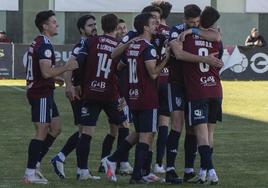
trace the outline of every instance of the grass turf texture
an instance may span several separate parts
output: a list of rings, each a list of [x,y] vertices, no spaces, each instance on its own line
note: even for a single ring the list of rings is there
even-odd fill
[[[268,106],[268,82],[231,82],[223,81],[224,94],[223,109],[223,122],[217,126],[215,134],[215,145],[214,164],[220,180],[218,187],[240,187],[247,188],[268,186],[268,118],[267,114]],[[24,185],[19,182],[23,176],[26,164],[28,143],[34,134],[34,127],[30,120],[30,109],[23,90],[25,81],[17,80],[12,81],[8,80],[0,80],[0,128],[0,188],[13,187],[44,187],[44,185]],[[101,114],[96,130],[96,134],[92,141],[89,161],[89,165],[94,174],[102,175],[102,179],[98,182],[86,181],[82,182],[75,180],[76,165],[74,152],[67,157],[65,166],[66,180],[60,180],[54,173],[51,165],[50,160],[61,148],[68,137],[76,131],[76,127],[73,124],[73,119],[70,105],[64,95],[64,88],[57,88],[55,92],[56,101],[61,115],[62,133],[57,139],[49,152],[43,160],[42,165],[43,174],[49,181],[49,187],[93,187],[97,188],[108,187],[136,187],[138,186],[128,184],[129,177],[118,176],[119,181],[116,184],[108,182],[102,174],[98,174],[97,171],[100,159],[101,145],[103,139],[109,129],[106,117]],[[180,138],[179,152],[176,164],[178,174],[183,176],[184,159],[183,144],[184,136]],[[171,185],[152,184],[154,185],[139,185],[139,187],[165,187]],[[179,187],[206,187],[209,185],[200,185],[184,184]],[[133,164],[133,159],[134,155],[132,150],[129,161]],[[195,166],[197,170],[199,166],[199,158],[198,156]]]

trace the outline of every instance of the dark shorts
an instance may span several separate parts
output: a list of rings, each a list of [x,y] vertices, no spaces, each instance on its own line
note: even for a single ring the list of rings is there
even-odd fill
[[[126,122],[126,116],[125,116],[123,111],[118,111],[117,109],[118,103],[119,105],[118,101],[112,102],[105,102],[95,101],[91,100],[93,101],[85,101],[82,106],[81,111],[81,125],[86,126],[96,126],[96,123],[98,119],[99,115],[102,110],[104,110],[104,111],[108,117],[110,123],[118,125],[122,124],[125,120]]]
[[[133,110],[131,111],[133,116],[133,124],[134,122],[135,129],[137,133],[144,133],[157,132],[157,109],[151,109],[149,110]]]
[[[53,95],[51,96],[37,99],[28,97],[29,104],[31,105],[31,110],[32,122],[46,123],[50,123],[52,118],[60,116],[59,115],[59,114]]]
[[[168,95],[168,83],[162,83],[164,84],[160,84],[159,87],[158,91],[159,93],[159,108],[158,113],[159,115],[170,116],[169,104]]]
[[[83,101],[81,100],[74,99],[76,100],[71,101],[72,111],[73,111],[74,123],[75,125],[79,125],[81,121],[81,110],[83,103]]]
[[[207,123],[215,123],[218,121],[222,121],[222,99],[220,98],[212,98],[210,99],[206,99],[190,101],[188,102],[188,106],[187,108],[188,114],[186,118],[187,122],[186,125],[187,123],[190,127],[198,124]]]
[[[169,110],[170,112],[177,111],[184,111],[185,105],[185,90],[184,88],[180,86],[175,84],[170,84],[169,82],[168,87],[168,100]]]

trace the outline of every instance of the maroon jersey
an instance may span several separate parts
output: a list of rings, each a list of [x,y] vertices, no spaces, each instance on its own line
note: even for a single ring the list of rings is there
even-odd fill
[[[99,36],[94,36],[87,39],[87,40],[79,52],[77,59],[80,68],[84,66],[84,70],[80,70],[84,76],[82,85],[83,91],[83,99],[89,100],[108,101],[113,101],[117,100],[119,96],[118,85],[118,81],[116,76],[117,64],[118,64],[117,60],[111,60],[111,54],[113,50],[117,45],[118,43],[115,38],[107,35],[101,35]]]
[[[129,106],[131,110],[140,110],[157,108],[158,106],[157,81],[150,77],[145,64],[149,60],[156,60],[157,56],[156,51],[153,45],[149,42],[143,39],[141,39],[130,45],[126,52],[126,63],[128,67],[128,94]]]
[[[158,28],[158,33],[163,36],[165,37],[165,41],[162,45],[161,51],[158,51],[158,55],[159,53],[161,58],[158,58],[159,63],[163,60],[165,52],[165,43],[167,43],[169,37],[170,27],[165,25],[160,24]],[[170,68],[169,63],[167,63],[160,73],[158,80],[159,84],[164,84],[168,82],[169,74],[169,70]]]
[[[54,89],[55,89],[54,80],[53,78],[49,78],[47,79],[43,78],[40,67],[39,61],[42,59],[46,59],[51,60],[52,64],[51,66],[54,66],[55,62],[55,56],[53,47],[48,38],[49,37],[43,36],[45,35],[40,35],[35,38],[28,50],[27,59],[26,75],[27,87],[27,96],[33,98],[38,98],[47,97],[52,94]]]
[[[159,33],[165,36],[167,40],[169,38],[170,32],[170,27],[169,26],[160,24],[158,28],[158,33]]]
[[[222,98],[222,89],[219,74],[219,68],[214,67],[204,63],[195,63],[183,62],[183,72],[185,84],[186,92],[186,97],[189,101],[198,99],[217,98]],[[183,45],[184,50],[193,54],[203,56],[207,56],[212,53],[221,51],[222,46],[221,42],[210,42],[203,39],[196,35],[188,35]]]

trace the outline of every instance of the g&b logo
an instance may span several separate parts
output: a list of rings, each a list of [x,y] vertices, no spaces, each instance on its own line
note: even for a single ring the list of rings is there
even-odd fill
[[[0,58],[5,56],[4,49],[0,49]]]

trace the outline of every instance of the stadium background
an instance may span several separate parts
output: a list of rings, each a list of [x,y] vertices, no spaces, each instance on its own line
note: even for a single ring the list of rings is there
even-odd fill
[[[49,9],[56,10],[57,18],[60,25],[59,30],[59,34],[54,41],[57,44],[68,44],[76,42],[77,38],[79,35],[75,26],[76,20],[80,15],[90,12],[94,14],[97,19],[97,23],[99,23],[100,17],[107,12],[99,12],[110,8],[101,2],[105,2],[105,0],[1,0],[0,15],[0,30],[5,30],[15,43],[30,43],[38,31],[34,25],[34,19],[37,12],[42,10]],[[257,27],[262,35],[268,39],[268,5],[266,0],[196,0],[171,0],[172,4],[174,4],[173,11],[175,10],[168,19],[168,24],[171,25],[181,22],[184,3],[195,3],[203,7],[206,5],[210,5],[218,9],[221,13],[221,18],[218,22],[223,34],[223,43],[230,45],[243,45],[245,39],[249,33],[252,27]],[[125,19],[129,28],[132,28],[132,22],[134,17],[138,11],[134,12],[125,12],[124,7],[118,3],[121,0],[106,1],[112,2],[120,7],[118,12],[115,14]],[[142,8],[144,4],[150,4],[151,0],[135,0],[136,11]],[[77,12],[63,11],[59,11],[71,5],[71,6]],[[90,5],[94,5],[99,8],[94,11],[85,11],[85,9],[92,10]],[[125,9],[129,8],[128,5],[132,0],[125,0]],[[14,4],[8,8],[13,10],[6,11],[5,4]],[[81,6],[73,7],[72,4],[74,3]],[[87,2],[88,7],[83,5],[83,2]],[[100,33],[101,28],[98,28]]]

